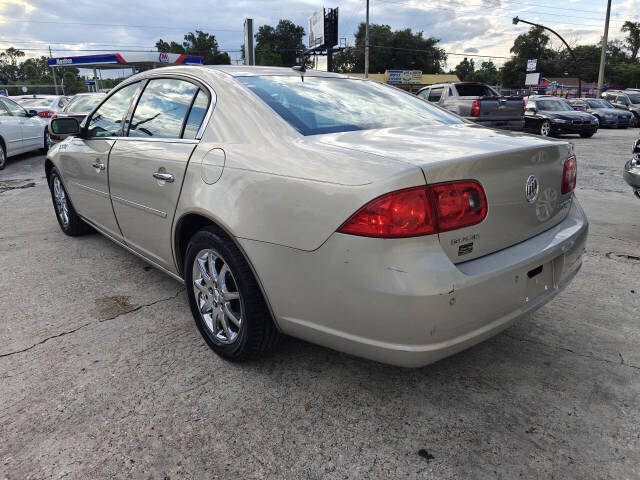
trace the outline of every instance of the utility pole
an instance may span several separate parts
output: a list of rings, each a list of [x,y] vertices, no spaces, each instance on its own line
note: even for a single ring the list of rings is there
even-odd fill
[[[610,15],[611,4],[611,0],[608,0],[607,5],[604,33],[602,44],[600,63],[598,79],[597,91],[597,95],[599,98],[602,92],[604,78],[605,67],[606,59],[606,53],[608,38],[608,34]]]
[[[58,89],[55,71],[55,68],[52,66],[51,68],[53,76],[54,85],[56,96],[58,93]],[[50,57],[48,58],[52,58],[52,56],[51,47],[49,45],[49,49]]]
[[[365,69],[364,74],[365,78],[368,78],[369,70],[369,0],[366,0],[366,12],[365,35]]]

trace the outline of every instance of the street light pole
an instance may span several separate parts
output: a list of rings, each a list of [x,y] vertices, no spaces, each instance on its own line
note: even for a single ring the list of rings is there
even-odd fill
[[[369,0],[366,0],[366,12],[365,35],[365,61],[364,74],[365,78],[368,78],[369,70]]]
[[[578,98],[581,98],[581,70],[573,51],[566,41],[555,31],[548,27],[521,19],[517,16],[512,19],[514,25],[516,25],[520,22],[524,23],[544,29],[549,31],[558,37],[564,44],[572,57],[575,66],[578,73]]]
[[[606,53],[608,37],[609,22],[610,18],[611,0],[608,0],[606,14],[605,24],[604,31],[604,35],[602,41],[602,45],[600,63],[598,79],[597,92],[597,96],[600,97],[602,90],[604,80],[604,76],[606,59]]]

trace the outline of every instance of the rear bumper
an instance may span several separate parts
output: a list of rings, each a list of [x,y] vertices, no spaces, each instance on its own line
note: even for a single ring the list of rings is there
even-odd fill
[[[335,349],[385,363],[408,367],[423,366],[465,349],[498,333],[520,318],[527,316],[550,300],[571,281],[580,268],[588,230],[588,222],[575,198],[564,221],[554,227],[522,243],[465,263],[454,265],[443,251],[436,236],[392,240],[376,239],[335,234],[317,251],[307,252],[250,240],[240,240],[261,281],[281,329],[284,333]],[[541,272],[529,279],[529,273],[541,268]]]

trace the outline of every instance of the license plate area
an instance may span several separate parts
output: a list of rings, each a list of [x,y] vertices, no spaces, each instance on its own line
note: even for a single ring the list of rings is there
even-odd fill
[[[526,289],[526,295],[530,301],[534,299],[550,290],[554,287],[554,270],[551,261],[532,268],[527,272],[526,277],[527,286]]]

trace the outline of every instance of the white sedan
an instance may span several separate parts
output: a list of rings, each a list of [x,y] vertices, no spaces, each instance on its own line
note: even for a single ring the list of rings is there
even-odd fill
[[[35,96],[19,99],[18,103],[26,109],[29,110],[35,110],[39,117],[47,119],[53,117],[55,113],[61,111],[70,98],[66,96],[57,96],[45,95],[43,96]]]
[[[34,111],[29,112],[24,108],[15,102],[7,98],[0,97],[0,170],[4,168],[8,157],[29,151],[40,149],[44,154],[48,150],[50,145],[49,134],[47,128],[47,122],[39,117]]]

